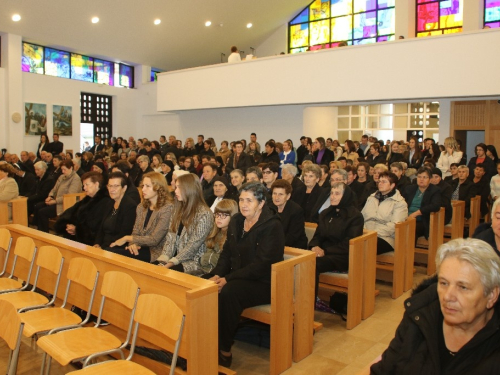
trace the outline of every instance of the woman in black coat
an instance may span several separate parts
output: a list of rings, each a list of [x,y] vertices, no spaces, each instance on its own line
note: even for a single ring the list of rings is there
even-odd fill
[[[94,246],[119,254],[126,251],[125,246],[109,248],[111,244],[121,238],[132,233],[136,217],[136,212],[137,204],[129,197],[124,195],[127,189],[127,181],[125,175],[120,172],[114,172],[109,175],[108,186],[108,190],[111,200],[102,208],[103,214],[103,219],[101,227],[96,237]],[[145,255],[148,259],[143,259],[138,256],[137,260],[150,261],[150,252],[139,252],[139,255]]]
[[[229,224],[226,241],[216,267],[207,276],[219,286],[219,364],[229,368],[232,360],[231,348],[237,326],[242,312],[246,308],[271,303],[271,270],[272,264],[283,260],[285,241],[282,227],[279,218],[266,204],[266,190],[260,182],[251,182],[242,186],[240,193],[239,207],[241,212],[233,216]]]
[[[109,197],[106,187],[104,185],[103,175],[97,172],[87,172],[82,177],[83,188],[87,194],[84,198],[68,209],[64,211],[57,221],[54,228],[56,233],[65,237],[91,246],[95,244],[95,240],[102,223],[104,216],[103,208],[112,201]]]
[[[321,176],[321,168],[316,164],[308,164],[303,167],[303,176],[304,182],[306,189],[303,199],[300,205],[304,211],[305,221],[312,221],[312,217],[314,216],[313,208],[315,205],[323,190],[318,184],[319,180]]]
[[[487,176],[488,182],[493,176],[497,174],[496,166],[492,159],[487,156],[486,157],[487,147],[484,143],[479,143],[476,147],[475,152],[476,156],[471,158],[468,164],[469,172],[469,178],[472,179],[474,175],[475,168],[477,164],[482,164]]]
[[[317,257],[316,266],[316,297],[318,293],[319,274],[323,272],[336,271],[347,271],[349,266],[349,242],[350,240],[363,234],[364,219],[361,213],[354,205],[353,198],[353,194],[350,188],[342,182],[336,182],[332,185],[330,199],[331,206],[320,213],[318,226],[313,237],[309,243],[309,248],[316,253]]]
[[[36,155],[39,160],[42,160],[41,156],[41,152],[43,151],[50,152],[50,147],[49,145],[50,143],[46,134],[41,134],[40,138],[40,142],[38,146]]]
[[[319,165],[323,164],[324,165],[329,165],[330,162],[335,160],[335,156],[334,152],[327,148],[326,147],[326,143],[324,137],[317,137],[314,142],[315,150],[313,153],[313,162]]]
[[[274,181],[271,187],[271,192],[274,208],[280,217],[285,237],[285,246],[288,246],[303,249],[307,249],[307,237],[305,231],[305,222],[303,209],[296,203],[290,200],[292,191],[292,186],[288,181],[281,179]]]

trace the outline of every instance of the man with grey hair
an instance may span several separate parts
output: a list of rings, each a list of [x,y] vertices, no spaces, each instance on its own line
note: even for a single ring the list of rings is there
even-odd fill
[[[469,168],[463,164],[458,167],[458,178],[449,182],[452,188],[453,193],[452,194],[451,200],[458,200],[465,201],[465,218],[468,219],[471,217],[470,206],[471,198],[476,197],[476,190],[473,182],[468,179],[469,173]]]
[[[21,160],[19,164],[22,170],[27,171],[33,174],[34,175],[35,173],[33,163],[30,159],[27,151],[22,151],[21,154],[20,152]]]
[[[317,223],[319,219],[319,214],[330,206],[330,189],[325,187],[320,194],[316,202],[311,211],[311,221]],[[337,182],[342,182],[347,186],[348,176],[346,171],[342,169],[337,169],[332,172],[330,179],[330,186]],[[357,197],[353,193],[354,202],[357,207]]]
[[[286,180],[291,184],[292,188],[291,200],[300,205],[304,200],[306,192],[306,186],[297,176],[298,169],[292,164],[285,164],[282,168],[282,179]]]
[[[45,201],[45,200],[57,181],[48,173],[48,168],[46,162],[40,161],[34,164],[34,168],[37,179],[36,186],[34,194],[28,197],[28,215],[30,215],[34,212],[34,208],[37,203]]]

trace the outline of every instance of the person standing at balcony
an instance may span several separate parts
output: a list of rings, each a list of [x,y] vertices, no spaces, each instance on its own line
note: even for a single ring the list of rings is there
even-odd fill
[[[231,53],[229,57],[228,58],[228,63],[234,63],[241,62],[241,57],[237,47],[236,46],[232,46],[231,49]]]

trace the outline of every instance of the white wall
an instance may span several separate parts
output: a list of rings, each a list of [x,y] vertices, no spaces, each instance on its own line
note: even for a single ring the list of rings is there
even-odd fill
[[[287,35],[288,25],[284,24],[277,29],[267,39],[256,48],[256,56],[259,58],[270,56],[279,55],[281,52],[288,53],[288,42]]]
[[[241,63],[210,66],[163,73],[158,76],[158,109],[164,111],[253,106],[329,103],[361,101],[423,99],[467,96],[500,95],[500,69],[489,69],[486,64],[490,61],[500,61],[500,48],[491,47],[500,45],[500,28],[466,33],[444,35],[437,37],[401,40],[391,42],[323,50],[299,54],[264,58]]]
[[[303,134],[313,139],[319,137],[338,139],[337,133],[338,123],[338,108],[333,106],[331,107],[305,107],[303,113]]]

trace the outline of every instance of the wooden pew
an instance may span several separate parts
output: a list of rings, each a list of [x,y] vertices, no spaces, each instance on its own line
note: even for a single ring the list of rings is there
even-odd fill
[[[458,238],[462,238],[464,235],[465,211],[465,201],[454,200],[450,203],[452,203],[452,219],[450,224],[445,223],[444,232],[445,237],[444,241],[447,242],[454,239]]]
[[[85,192],[84,192],[79,193],[63,194],[63,210],[66,210],[71,207],[86,196]]]
[[[364,234],[360,236],[350,240],[349,257],[349,270],[347,274],[330,272],[320,274],[319,284],[319,288],[327,290],[329,292],[339,292],[346,293],[348,297],[347,317],[346,328],[351,329],[373,314],[375,303],[376,254],[377,232],[364,229]]]
[[[27,206],[27,197],[19,197],[6,202],[0,202],[0,225],[5,225],[9,224],[9,211],[12,215],[12,224],[17,224],[26,226],[28,225]]]
[[[428,245],[423,245],[418,242],[415,248],[415,260],[419,262],[427,264],[427,275],[432,276],[436,271],[435,257],[438,249],[443,244],[444,238],[444,224],[445,210],[443,207],[437,212],[431,213],[430,218]]]
[[[387,280],[386,273],[390,272],[390,280],[393,284],[392,297],[394,299],[399,297],[406,291],[412,288],[413,284],[413,272],[416,222],[415,218],[409,218],[404,222],[396,223],[395,230],[395,246],[394,251],[385,253],[377,256],[377,279]]]
[[[217,374],[219,370],[218,361],[217,343],[218,331],[218,290],[215,284],[206,280],[121,256],[99,249],[88,246],[53,235],[40,232],[30,228],[18,225],[7,225],[13,237],[13,246],[20,236],[28,236],[34,240],[37,246],[51,245],[59,248],[65,260],[61,285],[65,285],[67,281],[66,277],[67,269],[72,258],[77,257],[86,257],[93,261],[102,276],[109,271],[118,271],[127,272],[139,285],[142,293],[157,293],[171,298],[183,311],[186,316],[186,323],[179,355],[188,360],[187,374]],[[102,317],[111,323],[110,327],[126,331],[128,322],[127,315],[119,304],[106,301],[112,305],[111,313],[106,314]],[[146,329],[139,330],[139,338],[171,352],[174,344]],[[84,309],[88,304],[88,293],[84,294],[76,287],[68,298],[68,302]],[[53,283],[52,276],[48,273],[41,273],[38,285],[41,290],[48,290]],[[155,373],[165,373],[158,368],[165,369],[166,365],[137,356],[137,362],[147,363]],[[92,314],[98,315],[102,277],[100,277]],[[59,288],[58,296],[62,301],[65,288]],[[8,270],[12,265],[13,253],[8,260]],[[0,265],[4,255],[0,253]],[[26,266],[19,264],[19,269]]]
[[[272,268],[271,295],[271,304],[245,309],[242,316],[271,325],[270,371],[270,375],[279,374],[292,366],[292,360],[297,363],[312,353],[313,339],[314,305],[315,291],[314,292],[316,257],[314,252],[289,247],[285,247],[285,261],[273,264]]]
[[[471,199],[470,206],[470,210],[471,216],[469,219],[465,221],[465,227],[468,228],[468,237],[472,237],[472,234],[473,236],[475,230],[479,224],[481,216],[480,208],[481,204],[481,196],[478,195],[472,198]]]

